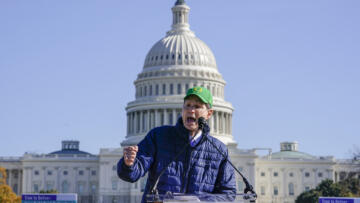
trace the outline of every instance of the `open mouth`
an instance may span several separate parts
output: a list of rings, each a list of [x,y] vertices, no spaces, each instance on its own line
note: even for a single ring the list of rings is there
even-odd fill
[[[196,118],[192,117],[188,117],[187,119],[187,123],[190,124],[195,124],[196,122]]]

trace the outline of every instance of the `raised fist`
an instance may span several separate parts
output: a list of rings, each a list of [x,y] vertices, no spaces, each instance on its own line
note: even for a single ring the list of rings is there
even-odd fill
[[[137,152],[138,152],[138,146],[128,146],[130,147],[125,147],[123,151],[124,161],[124,163],[128,166],[132,166],[134,164]]]

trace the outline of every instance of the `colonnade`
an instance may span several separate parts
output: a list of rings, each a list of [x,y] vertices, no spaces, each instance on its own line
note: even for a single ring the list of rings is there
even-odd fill
[[[153,128],[158,126],[167,125],[175,125],[178,119],[181,115],[181,109],[177,109],[159,108],[160,109],[140,110],[127,113],[127,135],[129,136],[133,135],[146,133]],[[232,133],[232,114],[230,113],[219,111],[214,111],[213,115],[208,122],[212,133],[218,134],[222,134],[231,135]]]
[[[8,177],[7,178],[7,183],[13,190],[17,195],[19,195],[21,194],[22,176],[22,170],[18,169],[7,169],[6,172]]]

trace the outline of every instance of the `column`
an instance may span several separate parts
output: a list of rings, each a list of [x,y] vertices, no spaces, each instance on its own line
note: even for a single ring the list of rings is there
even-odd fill
[[[12,189],[12,169],[9,169],[8,172],[8,184]]]
[[[208,123],[210,128],[210,132],[213,133],[214,132],[213,125],[213,117],[214,119],[213,115],[212,115],[209,120]]]
[[[332,171],[334,170],[330,169],[325,170],[327,171],[327,178],[334,181],[335,183],[335,180],[332,174]]]
[[[130,113],[128,113],[126,114],[127,122],[127,130],[126,131],[129,136],[130,132]]]
[[[281,170],[283,177],[283,195],[281,196],[285,197],[288,196],[287,189],[285,189],[289,186],[288,185],[286,182],[286,172],[284,168],[279,169]]]
[[[44,181],[43,188],[44,192],[45,191],[47,190],[46,185],[46,167],[42,167],[43,173],[44,180],[43,178]]]
[[[219,131],[218,129],[219,134],[222,134],[223,132],[223,123],[222,118],[223,120],[222,116],[222,112],[218,112],[218,117],[219,127]]]
[[[128,123],[129,128],[129,132],[127,136],[130,136],[128,135],[132,134],[132,113],[131,112],[127,113],[129,114],[129,125]]]
[[[137,123],[137,112],[136,111],[132,112],[134,113],[134,117],[133,121],[135,122],[133,122],[134,128],[134,132],[133,130],[134,133],[132,134],[136,134],[138,131],[137,126],[138,128]]]
[[[55,167],[56,173],[56,177],[57,175],[56,180],[56,185],[55,183],[57,191],[61,193],[62,191],[61,192],[60,181],[60,167]]]
[[[223,122],[222,120],[223,124],[223,134],[226,134],[226,114],[224,111],[222,114],[222,118]]]
[[[22,186],[22,191],[25,193],[31,193],[32,191],[31,192],[32,184],[32,167],[30,167],[26,166],[25,168],[24,166],[24,172],[23,177],[24,175],[23,181],[24,179]]]
[[[164,125],[170,124],[168,122],[168,114],[167,109],[163,109],[164,117]]]
[[[154,110],[155,114],[155,122],[154,120],[155,125],[154,128],[155,126],[159,126],[159,124],[160,122],[158,109],[156,109]]]
[[[144,132],[143,131],[143,126],[144,128],[143,123],[143,111],[140,111],[140,116],[139,114],[140,118],[139,132],[140,133]]]
[[[230,122],[230,128],[229,129],[230,133],[228,134],[232,135],[232,114],[230,114],[230,119],[229,124]]]
[[[148,112],[147,116],[148,116],[147,128],[147,132],[148,131],[152,129],[151,122],[152,122],[151,115],[151,110],[150,109],[146,112]]]
[[[172,125],[175,125],[177,121],[177,117],[176,110],[175,108],[173,109],[172,110],[172,118],[173,122]]]
[[[22,186],[21,188],[22,182],[22,174],[23,174],[22,170],[19,170],[18,183],[18,194],[22,194]]]
[[[73,185],[75,186],[73,192],[74,190],[77,194],[78,192],[78,184],[77,186],[78,180],[78,167],[74,167],[73,169],[75,174],[74,180],[74,184]],[[69,174],[70,176],[70,173]],[[71,183],[70,184],[71,186]]]
[[[229,121],[228,117],[228,113],[224,113],[225,119],[225,134],[228,135],[229,133],[229,124],[228,119]]]
[[[85,182],[84,191],[84,192],[90,194],[88,195],[92,195],[91,191],[90,190],[91,184],[90,186],[91,178],[91,169],[90,167],[86,167],[86,170],[88,175],[87,184]]]
[[[215,110],[214,115],[216,117],[213,118],[214,122],[213,121],[214,127],[214,132],[217,133],[219,128],[218,121],[218,112],[216,111]]]
[[[315,187],[318,183],[317,170],[319,170],[314,168],[313,170],[314,176],[315,185],[314,183]]]
[[[300,191],[302,191],[300,192],[304,191],[304,173],[303,175],[304,168],[302,168],[300,169],[301,179],[301,185],[303,188],[302,187]]]
[[[269,188],[270,192],[269,190],[270,193],[269,193],[272,199],[274,198],[274,187],[272,186],[275,186],[271,183],[273,183],[272,178],[273,177],[272,172],[272,168],[269,168],[268,170],[270,181],[271,184],[269,184]]]

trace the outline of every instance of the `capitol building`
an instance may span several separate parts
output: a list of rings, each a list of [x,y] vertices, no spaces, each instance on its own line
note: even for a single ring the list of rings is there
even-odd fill
[[[296,197],[302,192],[315,188],[322,180],[329,179],[336,181],[342,180],[355,171],[354,163],[350,160],[337,160],[333,156],[317,157],[301,151],[301,144],[294,141],[279,143],[279,149],[272,150],[268,148],[238,149],[232,134],[232,116],[234,109],[231,103],[224,99],[224,88],[226,84],[217,66],[215,56],[209,47],[194,34],[190,27],[188,18],[190,9],[183,0],[177,0],[172,8],[172,26],[165,36],[155,43],[146,55],[142,71],[138,75],[134,82],[136,91],[134,100],[129,102],[126,107],[127,119],[127,135],[118,148],[101,148],[98,154],[91,154],[80,150],[80,141],[66,140],[61,143],[61,148],[47,154],[38,154],[26,153],[20,157],[0,157],[0,166],[6,168],[8,173],[7,182],[19,196],[23,193],[37,193],[41,191],[54,189],[62,193],[78,193],[79,202],[140,202],[147,177],[143,177],[135,183],[127,183],[117,177],[116,164],[122,156],[123,146],[135,145],[143,139],[149,130],[157,126],[166,125],[174,125],[181,114],[181,110],[185,93],[188,88],[195,86],[204,86],[213,93],[214,113],[209,122],[212,136],[216,137],[228,146],[230,156],[233,163],[244,175],[254,187],[258,195],[258,203],[278,203],[295,202]],[[245,186],[240,176],[237,176],[237,191],[241,194]],[[267,151],[266,155],[259,155],[258,150]]]

